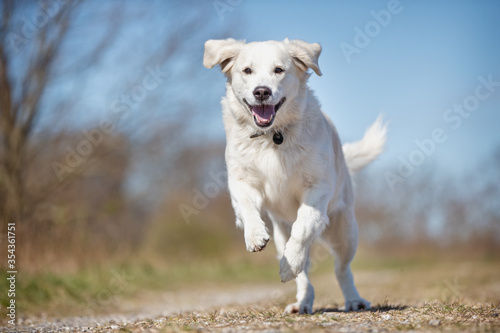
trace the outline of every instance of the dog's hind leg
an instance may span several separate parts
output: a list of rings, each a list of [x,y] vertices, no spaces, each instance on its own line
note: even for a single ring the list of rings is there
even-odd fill
[[[277,257],[279,261],[282,257],[284,252],[285,245],[288,240],[290,236],[291,229],[291,225],[284,222],[280,222],[269,214],[270,220],[272,221],[273,229],[273,238],[277,252]]]
[[[299,273],[295,280],[297,287],[297,291],[296,296],[297,302],[288,305],[285,309],[285,313],[313,314],[313,305],[315,296],[314,289],[309,279],[307,271],[309,265],[309,261],[308,259],[305,270]]]
[[[297,302],[288,305],[285,309],[285,313],[312,314],[312,309],[315,295],[314,293],[314,289],[310,282],[307,273],[309,262],[308,260],[305,270],[299,274],[295,280],[297,287],[297,295],[296,293]],[[273,224],[273,238],[276,248],[278,261],[282,258],[286,242],[290,239],[291,226],[290,224],[277,222],[272,218]]]
[[[358,239],[358,233],[357,222],[353,213],[349,208],[344,208],[343,210],[335,213],[330,216],[330,225],[326,231],[335,256],[335,273],[345,299],[345,311],[355,311],[363,309],[367,309],[371,306],[369,302],[361,298],[355,286],[350,264],[355,255]]]

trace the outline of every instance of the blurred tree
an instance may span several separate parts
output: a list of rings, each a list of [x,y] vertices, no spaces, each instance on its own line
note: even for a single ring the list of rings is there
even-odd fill
[[[36,26],[31,22],[25,20],[21,23],[15,19],[15,13],[27,4],[9,0],[2,2],[2,19],[0,29],[0,159],[0,181],[3,186],[1,214],[2,214],[2,231],[7,221],[21,221],[23,210],[26,186],[23,175],[26,149],[36,124],[40,109],[40,102],[52,77],[54,64],[68,30],[72,13],[76,7],[69,4],[58,5],[57,9],[48,13],[47,8],[41,8],[37,16],[43,20],[51,20],[51,23],[41,21]],[[23,46],[32,50],[28,56],[18,56]],[[21,67],[16,57],[23,58]],[[26,46],[33,37],[32,45]],[[47,13],[53,14],[50,19]]]
[[[185,131],[208,112],[198,113],[195,98],[178,93],[194,84],[204,87],[202,62],[203,42],[213,34],[221,36],[228,32],[207,29],[207,24],[218,17],[210,3],[174,0],[142,3],[133,1],[115,2],[46,0],[37,2],[7,0],[0,3],[0,211],[2,239],[5,236],[7,222],[16,222],[19,236],[23,241],[18,253],[32,264],[43,256],[56,256],[91,261],[90,247],[97,253],[118,252],[125,247],[139,244],[147,221],[143,204],[152,198],[158,204],[168,188],[177,188],[181,182],[199,173],[203,166],[203,157],[190,159],[192,168],[179,167],[183,151],[192,141]],[[130,189],[131,177],[134,173],[145,177],[140,181],[145,190],[132,200],[126,195]],[[184,109],[188,103],[192,111]],[[213,15],[206,15],[211,8]]]
[[[44,108],[43,101],[54,82],[61,77],[61,69],[64,47],[67,42],[69,33],[75,29],[76,15],[81,3],[80,1],[73,2],[43,1],[37,3],[6,0],[1,5],[2,18],[0,25],[0,185],[0,211],[2,223],[2,231],[5,232],[7,222],[16,222],[18,234],[22,236],[27,230],[35,231],[40,229],[32,218],[38,207],[49,200],[51,192],[57,183],[43,174],[33,177],[33,173],[41,172],[47,164],[41,164],[44,156],[37,153],[50,145],[50,141],[39,135],[35,137],[35,133],[40,130],[40,118]],[[111,20],[101,38],[95,40],[92,46],[82,54],[74,52],[78,64],[85,66],[97,63],[111,40],[115,37],[120,25],[120,20]],[[62,98],[59,105],[55,104],[54,113],[65,112],[69,108]],[[65,67],[66,76],[80,69]],[[65,101],[75,100],[75,95]]]

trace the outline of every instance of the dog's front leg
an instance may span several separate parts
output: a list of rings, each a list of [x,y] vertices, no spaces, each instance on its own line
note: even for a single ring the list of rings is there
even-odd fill
[[[315,238],[320,235],[327,225],[328,218],[326,213],[329,195],[326,190],[315,189],[317,190],[311,190],[306,194],[297,214],[297,218],[292,227],[290,239],[287,241],[283,256],[280,261],[280,276],[282,282],[287,282],[296,278],[298,274],[302,272],[305,268],[308,257],[309,249]]]
[[[244,229],[244,233],[247,251],[252,252],[257,252],[263,250],[270,238],[269,233],[261,217],[262,203],[262,196],[256,189],[241,181],[235,181],[229,178],[229,189],[230,191],[232,204],[236,215],[236,224]]]

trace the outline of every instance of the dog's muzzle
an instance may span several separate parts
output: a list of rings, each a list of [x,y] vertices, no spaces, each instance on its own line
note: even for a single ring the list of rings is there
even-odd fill
[[[274,105],[270,104],[258,104],[253,106],[248,103],[246,99],[243,99],[244,103],[246,104],[254,118],[254,121],[256,125],[262,128],[268,127],[272,125],[274,121],[277,112],[286,100],[286,97],[283,97],[278,103]]]

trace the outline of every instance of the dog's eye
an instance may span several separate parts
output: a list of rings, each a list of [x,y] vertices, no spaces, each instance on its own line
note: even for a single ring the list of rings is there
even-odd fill
[[[252,72],[253,71],[249,68],[246,68],[242,71],[246,74],[251,74]]]
[[[274,70],[274,71],[276,74],[280,74],[284,72],[284,69],[280,67],[276,67]]]

